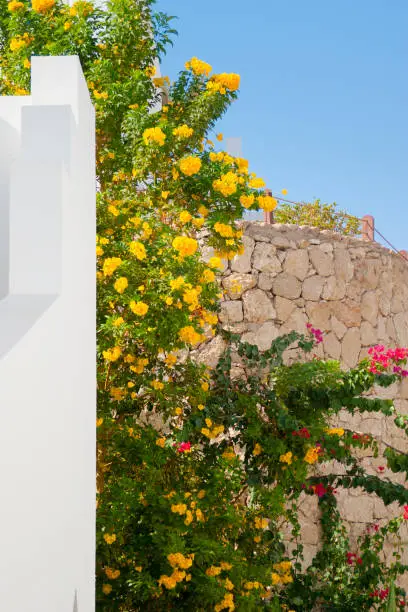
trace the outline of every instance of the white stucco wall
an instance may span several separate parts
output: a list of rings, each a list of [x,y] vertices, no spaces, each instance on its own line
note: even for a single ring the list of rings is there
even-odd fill
[[[0,97],[0,454],[1,501],[0,609],[9,612],[92,612],[94,608],[95,438],[96,389],[95,362],[95,206],[94,113],[79,62],[77,57],[32,58],[32,95],[25,97]]]

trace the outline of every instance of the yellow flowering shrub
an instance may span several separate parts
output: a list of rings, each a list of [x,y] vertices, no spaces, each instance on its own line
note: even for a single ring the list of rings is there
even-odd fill
[[[327,388],[336,389],[336,382],[322,366],[320,395],[314,400],[310,372],[306,369],[301,382],[284,383],[288,371],[279,367],[286,340],[278,339],[270,357],[275,367],[271,386],[256,376],[270,364],[267,357],[259,364],[256,347],[240,346],[240,359],[248,359],[255,372],[245,383],[230,380],[231,353],[226,353],[212,373],[187,355],[217,332],[220,291],[216,276],[225,261],[242,252],[242,231],[237,223],[246,208],[273,210],[277,201],[264,193],[265,182],[249,171],[248,161],[214,149],[210,132],[236,97],[241,78],[235,73],[212,74],[212,66],[194,56],[169,89],[169,102],[157,110],[158,88],[169,84],[165,77],[155,77],[155,60],[163,54],[173,34],[169,16],[153,13],[153,0],[111,0],[107,3],[79,1],[70,6],[61,0],[11,0],[0,7],[0,95],[25,95],[29,93],[31,55],[79,55],[96,113],[97,215],[98,352],[97,357],[98,403],[96,608],[102,612],[135,612],[139,610],[279,610],[296,600],[293,583],[303,584],[299,565],[291,564],[283,549],[280,528],[283,519],[291,523],[295,540],[299,534],[295,503],[301,494],[327,496],[328,488],[310,479],[310,467],[329,456],[325,447],[352,462],[345,449],[361,443],[345,431],[330,427],[322,415]],[[214,254],[205,263],[200,256],[200,229],[204,229]],[[231,294],[243,291],[239,283],[231,285]],[[293,552],[294,561],[302,554]]]

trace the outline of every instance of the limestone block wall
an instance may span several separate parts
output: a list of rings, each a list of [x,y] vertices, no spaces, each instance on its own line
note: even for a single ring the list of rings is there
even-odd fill
[[[262,223],[244,223],[244,237],[245,253],[225,265],[221,280],[225,295],[221,305],[220,321],[225,329],[241,334],[243,340],[255,344],[262,350],[269,348],[271,340],[294,329],[304,333],[308,322],[324,332],[324,339],[315,352],[319,357],[337,359],[346,367],[353,367],[366,356],[369,347],[378,343],[388,346],[408,346],[408,263],[396,254],[377,244],[314,228],[289,225],[266,225]],[[396,507],[386,507],[374,496],[356,490],[338,493],[339,506],[348,524],[353,540],[371,523],[379,523],[401,511]],[[407,441],[391,420],[375,414],[354,416],[340,415],[340,426],[362,433],[369,433],[401,450],[408,451]],[[306,561],[313,557],[318,547],[319,536],[317,500],[306,496],[302,509],[303,523],[303,539],[306,546]],[[408,381],[385,390],[379,389],[380,396],[396,398],[396,406],[402,413],[408,413]],[[215,365],[224,347],[221,337],[215,337],[201,350],[199,359],[211,366]],[[403,482],[403,476],[380,470],[385,462],[365,452],[362,461],[369,473],[375,474],[381,472],[385,478]],[[233,367],[235,377],[243,374],[238,358]],[[333,470],[333,465],[322,465],[321,470]],[[205,256],[212,254],[206,249]]]

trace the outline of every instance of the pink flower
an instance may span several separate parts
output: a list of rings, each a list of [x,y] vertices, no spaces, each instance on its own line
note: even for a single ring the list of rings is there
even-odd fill
[[[380,473],[384,472],[385,468],[384,466],[378,466],[377,471]]]
[[[408,520],[408,505],[404,505],[404,511],[403,518],[406,520]]]
[[[328,489],[326,489],[322,483],[318,483],[318,484],[312,486],[314,493],[320,498],[324,496],[328,491]]]
[[[182,442],[179,446],[177,450],[179,453],[191,452],[191,443],[189,442]]]
[[[323,340],[323,334],[321,330],[314,328],[313,327],[310,323],[307,323],[306,326],[308,330],[314,337],[317,344],[321,343]]]

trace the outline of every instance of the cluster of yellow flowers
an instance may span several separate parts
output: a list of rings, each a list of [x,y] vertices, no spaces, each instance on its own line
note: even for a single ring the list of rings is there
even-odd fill
[[[257,517],[256,516],[254,520],[255,528],[258,529],[265,529],[268,527],[269,521],[267,518]]]
[[[40,13],[44,13],[53,8],[55,4],[55,0],[32,0],[32,7],[33,11]]]
[[[271,576],[273,585],[286,584],[293,582],[293,578],[291,574],[292,563],[289,561],[283,561],[279,563],[273,565],[275,572],[272,572]]]
[[[8,9],[10,12],[14,12],[25,8],[25,5],[21,2],[17,0],[11,0],[8,4]]]
[[[117,538],[115,533],[112,534],[104,534],[104,539],[107,544],[110,545],[115,542]]]
[[[234,236],[234,232],[233,228],[229,225],[224,224],[219,222],[216,222],[214,226],[214,230],[223,237],[227,238],[232,237]]]
[[[111,568],[108,567],[104,569],[106,575],[109,579],[114,580],[118,578],[120,574],[120,569],[114,570]]]
[[[128,281],[126,277],[121,277],[115,281],[114,286],[115,289],[118,293],[123,294],[123,293],[126,289],[128,286]]]
[[[222,601],[218,604],[216,604],[214,608],[215,612],[219,612],[226,609],[230,611],[231,611],[235,610],[235,606],[234,602],[233,595],[232,593],[226,593]]]
[[[336,435],[340,437],[344,435],[344,429],[342,428],[329,428],[331,429],[327,429],[326,432],[329,435]]]
[[[290,465],[292,464],[292,456],[293,456],[291,451],[288,451],[287,453],[280,455],[280,462],[283,463]]]
[[[175,136],[183,139],[191,137],[194,131],[194,130],[185,124],[174,129],[173,130],[173,135],[176,135]]]
[[[145,303],[141,301],[137,302],[133,300],[130,303],[130,308],[135,315],[139,316],[143,316],[148,312],[149,306]]]
[[[249,209],[253,204],[255,200],[255,198],[253,194],[249,194],[251,195],[244,195],[240,196],[240,202],[244,208]]]
[[[317,462],[319,457],[319,449],[318,447],[309,448],[304,458],[304,461],[310,464],[313,464]]]
[[[181,159],[179,165],[181,171],[184,175],[189,176],[196,174],[200,171],[202,163],[200,158],[196,156],[188,156],[188,157]]]
[[[172,243],[173,248],[178,251],[181,256],[184,257],[193,255],[197,251],[198,245],[195,239],[184,236],[177,236]]]
[[[181,341],[194,346],[200,342],[204,339],[203,335],[199,333],[191,326],[185,326],[179,330],[179,337]]]
[[[153,128],[148,128],[144,130],[143,135],[143,140],[146,145],[153,144],[151,143],[157,144],[160,146],[164,145],[166,137],[166,134],[162,131],[160,127],[151,127]]]
[[[261,195],[259,196],[258,197],[258,201],[260,208],[261,208],[265,211],[273,211],[277,206],[277,201],[274,197],[267,195]]]
[[[107,349],[108,350],[103,351],[103,356],[105,360],[113,362],[118,360],[121,355],[122,351],[120,347],[116,346],[115,347]]]
[[[189,61],[185,63],[186,70],[191,70],[194,74],[198,76],[203,75],[208,76],[212,70],[212,66],[205,62],[200,60],[196,57],[192,57]]]
[[[110,392],[110,394],[113,400],[117,401],[121,401],[125,398],[127,394],[126,390],[116,387],[111,387]]]
[[[207,437],[209,439],[214,439],[224,431],[224,425],[214,426],[213,425],[212,421],[210,418],[206,418],[205,421],[207,427],[201,429],[201,433]]]
[[[171,511],[181,516],[185,516],[184,524],[187,526],[193,522],[195,512],[195,517],[198,522],[205,522],[205,518],[203,513],[200,508],[197,508],[197,501],[190,501],[190,510],[185,503],[172,504]],[[192,494],[186,493],[185,496],[186,498]],[[199,499],[201,497],[198,495]]]
[[[175,588],[179,582],[182,582],[185,578],[186,582],[191,580],[191,574],[187,574],[183,569],[182,571],[175,569],[171,575],[172,576],[162,575],[158,582],[159,586],[163,585],[169,590]]]
[[[92,3],[85,0],[79,0],[73,3],[69,10],[69,15],[73,17],[79,15],[86,17],[94,11],[94,8]]]
[[[188,569],[192,566],[195,555],[194,553],[188,554],[190,555],[185,556],[181,553],[172,553],[167,556],[167,558],[172,568]]]
[[[248,184],[250,188],[259,189],[265,187],[265,183],[263,179],[258,177],[252,177]]]
[[[233,172],[230,171],[220,177],[222,178],[213,181],[213,186],[214,190],[219,192],[225,197],[234,194],[237,190],[238,183],[244,181]]]
[[[129,245],[129,251],[140,261],[144,260],[147,256],[145,247],[142,242],[136,241],[132,241]]]
[[[257,456],[261,454],[262,452],[262,446],[258,443],[256,443],[253,450],[253,456]]]
[[[220,74],[213,75],[206,85],[207,90],[212,93],[215,92],[219,92],[220,94],[224,94],[228,91],[235,91],[239,89],[240,81],[240,75],[233,73],[222,73]]]
[[[103,267],[103,272],[104,276],[111,276],[115,271],[122,263],[122,262],[121,258],[115,257],[111,257],[113,258],[107,258],[104,260]]]
[[[9,46],[11,51],[17,51],[27,46],[32,42],[33,38],[26,32],[21,36],[16,36],[15,38],[11,39],[10,44]]]

